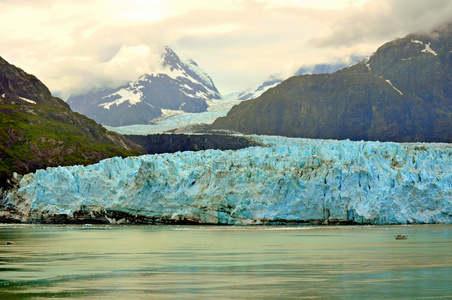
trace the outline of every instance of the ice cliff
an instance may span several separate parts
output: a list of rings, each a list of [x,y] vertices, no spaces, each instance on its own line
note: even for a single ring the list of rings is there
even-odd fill
[[[1,204],[0,220],[15,219],[24,222],[85,222],[116,223],[120,222],[145,223],[159,222],[172,223],[253,224],[289,223],[294,222],[380,224],[437,223],[452,223],[452,144],[410,144],[297,139],[256,136],[255,139],[267,145],[234,151],[211,150],[135,157],[106,159],[94,165],[50,168],[25,175],[20,181],[19,187],[5,196]]]

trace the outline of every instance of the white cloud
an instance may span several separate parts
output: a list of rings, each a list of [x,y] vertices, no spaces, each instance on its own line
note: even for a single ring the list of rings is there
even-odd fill
[[[210,35],[223,34],[233,32],[240,28],[240,25],[236,24],[217,24],[219,25],[215,25],[207,27],[203,26],[201,27],[187,28],[182,30],[182,33],[185,33],[189,35]]]
[[[360,7],[370,0],[282,0],[278,1],[264,0],[258,0],[258,2],[266,3],[266,8],[291,7],[313,8],[318,9],[336,9],[334,10],[342,9],[346,9],[352,7]]]
[[[72,94],[76,94],[94,88],[105,86],[115,87],[137,78],[141,75],[149,72],[156,68],[160,62],[161,56],[161,52],[154,52],[149,46],[145,45],[131,46],[123,45],[108,61],[100,62],[93,57],[85,56],[67,56],[51,60],[46,67],[46,72],[47,76],[44,81],[50,86],[59,86],[58,94],[65,98],[69,97]]]
[[[147,45],[131,46],[123,45],[115,55],[112,59],[105,63],[105,68],[104,72],[107,74],[120,74],[123,78],[120,80],[127,80],[135,77],[150,71],[152,67],[156,65],[159,61],[160,57],[159,55],[153,53],[151,49]]]
[[[44,0],[36,1],[18,0],[14,1],[0,1],[0,55],[10,62],[37,76],[54,92],[64,96],[105,84],[113,85],[133,79],[155,67],[164,45],[169,45],[192,58],[210,75],[221,92],[226,93],[243,89],[259,84],[271,74],[278,73],[290,74],[301,66],[319,63],[336,62],[353,54],[366,55],[383,43],[414,31],[429,31],[432,27],[452,19],[452,0],[425,1],[421,0],[235,0],[228,1],[214,0],[162,0],[148,1],[142,0],[120,1],[94,0]]]
[[[402,0],[385,0],[381,1],[370,1],[359,7],[349,10],[345,13],[337,20],[331,24],[331,32],[327,35],[312,39],[318,47],[332,47],[349,46],[376,41],[380,42],[387,41],[408,33],[417,32],[427,32],[442,23],[452,21],[452,0],[446,0],[424,1]]]

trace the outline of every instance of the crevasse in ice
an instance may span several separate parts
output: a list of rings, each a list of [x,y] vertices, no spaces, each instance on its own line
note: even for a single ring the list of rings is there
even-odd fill
[[[71,215],[82,207],[89,207],[99,210],[112,210],[126,213],[153,217],[163,220],[188,220],[201,223],[242,224],[255,224],[273,222],[299,222],[316,220],[320,222],[339,220],[365,224],[452,223],[452,146],[447,144],[411,144],[317,140],[254,136],[259,141],[267,145],[234,151],[212,150],[108,159],[94,165],[50,168],[26,175],[21,180],[19,189],[8,194],[6,201],[19,204],[29,220],[35,212]]]

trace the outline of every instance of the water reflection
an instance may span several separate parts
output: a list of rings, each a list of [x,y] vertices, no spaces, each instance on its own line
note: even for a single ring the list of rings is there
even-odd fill
[[[452,277],[452,226],[336,227],[269,227],[155,226],[25,226],[2,225],[0,229],[0,296],[19,297],[108,298],[273,298],[400,298],[447,297],[452,294],[450,284]],[[393,236],[400,233],[408,234],[409,240],[396,241]],[[14,241],[16,245],[6,245],[6,241]]]

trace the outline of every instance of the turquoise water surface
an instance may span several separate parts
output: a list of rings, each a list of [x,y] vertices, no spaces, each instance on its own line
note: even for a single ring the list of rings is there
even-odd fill
[[[184,299],[250,299],[298,299],[302,298],[319,299],[431,299],[452,298],[452,225],[377,226],[314,226],[282,227],[155,226],[41,225],[4,225],[0,226],[0,298],[15,298],[146,299],[152,298],[163,299],[179,298]],[[397,234],[408,234],[408,240],[394,240]]]

